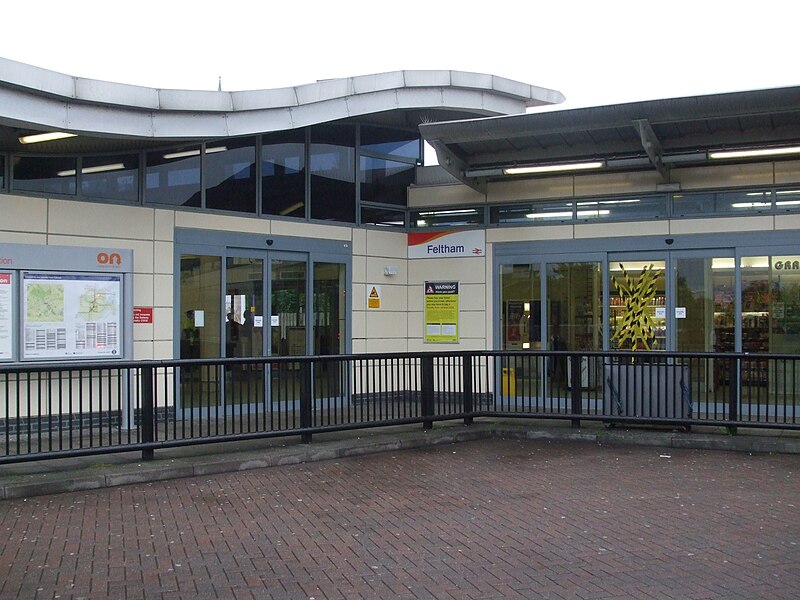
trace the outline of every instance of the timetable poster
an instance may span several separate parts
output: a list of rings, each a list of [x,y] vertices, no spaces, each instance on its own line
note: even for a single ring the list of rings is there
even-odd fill
[[[23,340],[23,359],[38,359],[121,357],[121,320],[122,280],[120,275],[42,273],[24,272],[22,286]]]
[[[12,360],[13,344],[13,310],[12,273],[0,272],[0,360]]]

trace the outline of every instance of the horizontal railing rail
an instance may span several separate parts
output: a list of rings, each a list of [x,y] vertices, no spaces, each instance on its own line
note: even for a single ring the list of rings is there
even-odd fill
[[[694,425],[725,427],[732,434],[739,427],[800,430],[800,355],[780,354],[542,351],[459,351],[451,352],[142,361],[84,362],[58,365],[18,364],[0,366],[0,464],[103,453],[139,451],[146,460],[158,449],[204,443],[297,435],[307,442],[317,433],[416,423],[430,429],[436,421],[497,417],[569,420],[576,428],[583,421],[601,421],[608,426],[642,424],[689,428]]]

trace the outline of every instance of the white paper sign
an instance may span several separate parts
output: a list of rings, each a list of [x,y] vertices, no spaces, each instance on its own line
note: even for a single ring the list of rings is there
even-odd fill
[[[204,327],[204,310],[194,310],[193,313],[194,319],[194,323],[195,327]]]
[[[263,326],[263,316],[259,315],[255,315],[257,316],[254,316],[254,327],[257,328],[262,328]]]
[[[279,326],[280,324],[279,316],[277,315],[271,315],[271,320],[270,322],[271,326]]]
[[[655,318],[666,318],[666,308],[664,307],[656,307],[655,310]]]
[[[676,307],[675,312],[675,317],[678,319],[685,319],[687,316],[686,311],[686,307]]]

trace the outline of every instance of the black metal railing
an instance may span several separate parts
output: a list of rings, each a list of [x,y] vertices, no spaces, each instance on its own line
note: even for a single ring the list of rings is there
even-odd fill
[[[157,449],[191,444],[294,435],[309,443],[314,433],[414,423],[430,429],[435,421],[461,419],[470,424],[475,417],[539,418],[569,420],[576,428],[583,421],[601,421],[607,424],[645,424],[684,427],[714,424],[735,433],[737,426],[800,430],[800,357],[793,355],[709,354],[637,352],[472,352],[377,354],[300,357],[83,363],[59,366],[7,365],[0,368],[0,463],[126,451],[141,451],[145,460]]]

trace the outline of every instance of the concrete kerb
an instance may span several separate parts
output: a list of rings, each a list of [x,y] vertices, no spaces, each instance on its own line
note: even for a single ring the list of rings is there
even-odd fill
[[[431,430],[400,428],[317,435],[312,444],[303,444],[291,438],[279,443],[251,444],[251,449],[211,452],[201,446],[181,452],[158,451],[153,462],[144,462],[128,457],[127,462],[103,464],[97,463],[98,457],[70,463],[70,469],[54,468],[50,471],[24,474],[17,465],[16,473],[3,472],[7,467],[0,467],[0,500],[68,492],[84,491],[131,484],[224,473],[360,456],[382,452],[391,452],[484,439],[540,439],[588,443],[609,446],[635,445],[668,448],[691,448],[759,453],[800,454],[800,436],[790,436],[755,434],[731,436],[716,432],[677,432],[669,430],[603,428],[592,423],[581,429],[540,422],[523,423],[503,421],[480,420],[469,426],[458,423],[439,423]]]

